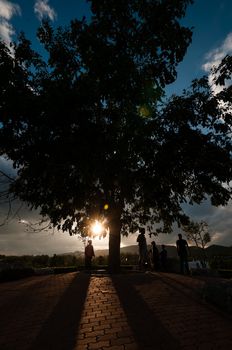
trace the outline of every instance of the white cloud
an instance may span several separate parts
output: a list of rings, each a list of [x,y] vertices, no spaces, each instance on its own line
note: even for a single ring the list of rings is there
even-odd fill
[[[221,62],[223,58],[227,55],[231,55],[232,53],[232,33],[229,33],[220,46],[212,50],[206,54],[205,58],[205,62],[202,66],[202,68],[205,72],[209,74],[209,81],[213,91],[216,93],[220,92],[223,88],[221,86],[217,86],[214,84],[213,77],[211,70],[213,67],[217,67]]]
[[[51,20],[53,21],[56,19],[57,15],[55,11],[49,4],[49,0],[36,0],[34,7],[34,11],[39,20],[41,20],[45,17],[47,17]]]
[[[0,0],[0,17],[5,19],[6,20],[10,20],[13,16],[14,15],[20,15],[21,13],[20,7],[19,5],[6,0]]]
[[[218,48],[214,49],[207,53],[206,57],[206,61],[203,65],[202,67],[204,71],[209,72],[213,66],[218,66],[223,58],[228,54],[231,54],[232,52],[232,33],[229,33],[223,42]]]
[[[8,44],[12,41],[12,37],[14,34],[15,33],[13,28],[11,24],[8,22],[4,20],[0,20],[0,36],[2,40]]]
[[[6,42],[8,46],[12,40],[12,36],[13,36],[15,32],[13,27],[9,22],[14,15],[19,15],[21,14],[21,10],[19,5],[11,2],[7,0],[0,0],[0,39]]]

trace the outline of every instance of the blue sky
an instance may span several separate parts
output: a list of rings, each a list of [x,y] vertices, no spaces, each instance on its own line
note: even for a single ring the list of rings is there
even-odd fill
[[[190,85],[191,80],[204,74],[210,74],[210,67],[214,64],[218,64],[226,54],[232,54],[232,0],[196,0],[194,4],[189,7],[183,22],[187,27],[193,27],[193,40],[182,63],[178,66],[178,80],[166,89],[167,94],[178,93]],[[83,0],[17,0],[13,1],[7,0],[0,0],[0,37],[7,42],[15,39],[20,30],[25,32],[27,37],[31,40],[35,49],[40,51],[40,45],[36,38],[36,31],[43,17],[49,17],[55,26],[68,24],[71,19],[89,15],[89,5]],[[68,234],[47,232],[37,233],[27,232],[21,223],[20,225],[15,217],[6,225],[0,227],[0,254],[21,254],[58,253],[77,250],[83,247],[76,236],[70,238]],[[224,208],[212,208],[207,202],[199,206],[189,207],[187,212],[196,220],[203,220],[208,221],[213,238],[212,243],[232,246],[232,208],[230,204]],[[161,235],[156,239],[157,243],[173,244],[176,239],[176,233],[168,236]],[[36,217],[36,213],[28,213],[25,209],[22,214],[25,220],[33,221]],[[123,245],[136,244],[136,234],[123,240]],[[96,248],[107,247],[108,241],[94,241]],[[0,158],[0,169],[6,166],[5,161]],[[0,218],[5,216],[4,207],[0,208]]]
[[[183,61],[179,66],[178,71],[178,77],[176,82],[166,89],[169,93],[181,92],[182,89],[189,85],[192,79],[193,79],[209,72],[204,69],[204,64],[209,63],[209,67],[212,63],[216,63],[216,55],[220,53],[223,57],[228,53],[232,53],[232,2],[229,0],[196,0],[194,4],[188,7],[187,14],[183,21],[184,24],[189,27],[193,27],[193,32],[192,43],[189,47],[186,55]],[[231,43],[228,42],[231,37]]]

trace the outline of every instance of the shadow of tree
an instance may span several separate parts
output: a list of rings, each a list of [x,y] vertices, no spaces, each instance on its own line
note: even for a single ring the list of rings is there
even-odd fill
[[[91,276],[80,272],[73,280],[71,284],[59,300],[50,316],[45,322],[40,332],[32,345],[31,349],[36,350],[48,350],[54,349],[73,350],[75,347],[77,334],[86,297]]]
[[[139,349],[161,349],[165,350],[170,349],[174,350],[180,349],[180,342],[170,334],[168,329],[162,325],[161,321],[156,316],[149,308],[149,307],[137,291],[135,287],[139,284],[146,284],[149,289],[151,286],[152,276],[141,274],[129,274],[121,276],[113,275],[112,278],[113,283],[118,295],[123,308],[128,320],[129,325],[133,333]]]

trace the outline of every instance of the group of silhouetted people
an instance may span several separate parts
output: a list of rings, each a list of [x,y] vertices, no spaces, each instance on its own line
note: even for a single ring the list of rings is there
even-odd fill
[[[164,244],[161,245],[161,251],[159,252],[158,248],[154,240],[151,243],[152,247],[150,251],[151,259],[153,265],[153,269],[155,270],[159,270],[166,271],[167,269],[167,251]]]
[[[159,251],[155,241],[151,241],[151,249],[148,250],[145,234],[145,229],[140,227],[139,234],[137,240],[139,248],[139,265],[140,269],[151,268],[156,271],[167,271],[167,251],[164,244],[161,247],[161,251]],[[187,241],[183,239],[181,234],[178,234],[178,239],[176,242],[176,247],[180,262],[180,274],[189,274],[190,272],[188,262],[189,250],[188,246]],[[95,256],[93,245],[91,240],[88,240],[88,243],[85,248],[85,265],[86,269],[91,269],[92,258]]]
[[[139,234],[137,240],[139,248],[139,268],[142,269],[151,268],[156,271],[167,271],[167,251],[164,244],[160,246],[162,247],[160,253],[154,240],[151,243],[151,248],[152,249],[148,250],[145,234],[145,229],[140,227]],[[176,242],[177,253],[179,257],[180,263],[180,274],[190,274],[188,262],[189,250],[187,241],[183,239],[181,234],[178,234],[178,239]]]
[[[145,234],[145,229],[141,228],[139,232],[140,232],[137,238],[137,240],[139,248],[139,265],[140,269],[149,268],[151,268],[155,270],[159,270],[166,271],[167,267],[167,252],[165,245],[161,245],[162,249],[160,253],[154,240],[151,243],[151,248],[152,249],[148,250]]]

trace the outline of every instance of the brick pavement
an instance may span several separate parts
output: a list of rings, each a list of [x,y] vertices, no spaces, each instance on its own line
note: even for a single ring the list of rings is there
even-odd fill
[[[0,284],[0,350],[83,350],[89,350],[93,349],[106,350],[191,349],[201,350],[216,349],[232,349],[232,323],[231,318],[200,300],[197,291],[204,286],[204,281],[194,277],[185,277],[180,275],[156,273],[152,274],[136,273],[130,273],[112,276],[80,273],[71,273],[58,275],[39,276],[17,281]]]

